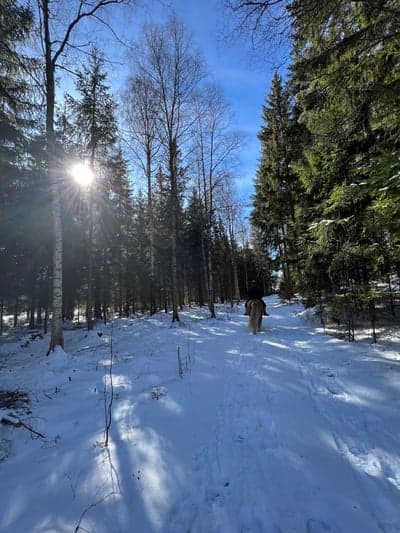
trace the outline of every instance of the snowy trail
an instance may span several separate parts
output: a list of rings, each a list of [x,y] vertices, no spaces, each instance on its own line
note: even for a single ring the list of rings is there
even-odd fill
[[[397,345],[373,347],[366,343],[350,344],[322,334],[295,315],[300,306],[288,306],[271,297],[263,333],[250,336],[242,308],[220,310],[218,320],[208,320],[206,310],[184,310],[180,327],[170,327],[168,316],[116,321],[112,334],[116,357],[114,369],[115,398],[109,451],[102,449],[103,365],[107,363],[111,334],[110,328],[103,326],[101,339],[96,333],[70,332],[71,358],[59,353],[53,359],[43,360],[41,340],[29,357],[15,346],[15,373],[0,367],[2,382],[11,389],[15,380],[36,399],[33,409],[37,429],[52,437],[43,442],[25,437],[13,443],[16,451],[0,464],[0,532],[66,532],[81,528],[92,533],[324,533],[400,533],[400,437],[399,433],[400,359]],[[177,360],[178,350],[182,365],[179,376]],[[10,344],[4,366],[10,363]],[[11,442],[11,430],[4,437]]]
[[[314,355],[312,342],[298,340],[311,334],[307,327],[302,332],[297,319],[291,324],[276,327],[272,318],[266,326],[264,334],[255,338],[241,337],[240,347],[230,350],[236,357],[225,371],[225,381],[222,402],[217,408],[218,420],[211,439],[201,456],[201,464],[195,468],[201,475],[194,485],[193,492],[176,514],[177,520],[169,531],[217,532],[330,531],[396,531],[396,522],[381,524],[373,512],[374,502],[370,501],[362,480],[349,461],[337,436],[346,433],[334,415],[326,415],[317,394],[319,386],[316,374],[311,384],[309,371],[302,370],[307,363],[303,356],[303,350],[295,347],[300,343],[308,344],[310,353]],[[390,511],[394,521],[398,515],[398,508],[393,500],[393,507],[388,503],[384,511]],[[179,524],[186,509],[190,511],[185,523]]]

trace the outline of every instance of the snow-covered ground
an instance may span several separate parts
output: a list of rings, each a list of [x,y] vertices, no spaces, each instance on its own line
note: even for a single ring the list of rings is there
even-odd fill
[[[30,407],[0,410],[0,419],[13,414],[26,426],[0,424],[0,531],[16,533],[51,532],[132,533],[193,533],[400,532],[400,337],[373,345],[366,342],[352,344],[323,334],[313,325],[301,319],[300,305],[285,305],[273,297],[268,300],[269,317],[265,318],[263,332],[255,336],[249,334],[243,308],[218,307],[218,319],[209,320],[205,309],[187,309],[181,313],[181,325],[171,327],[170,317],[162,313],[150,318],[122,319],[89,333],[81,329],[65,332],[65,350],[46,357],[49,339],[3,340],[0,346],[0,390],[28,392]],[[112,419],[108,449],[104,447],[105,410],[111,397],[105,399],[104,382],[109,393],[108,375],[111,351],[114,357]]]

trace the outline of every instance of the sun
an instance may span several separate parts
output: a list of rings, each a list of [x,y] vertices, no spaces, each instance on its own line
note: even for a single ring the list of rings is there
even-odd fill
[[[92,182],[94,178],[93,171],[87,163],[77,163],[73,165],[70,172],[75,181],[82,187],[89,187]]]

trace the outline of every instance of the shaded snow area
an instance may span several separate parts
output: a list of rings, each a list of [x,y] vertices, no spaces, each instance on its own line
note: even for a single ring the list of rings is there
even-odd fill
[[[263,330],[258,336],[249,334],[243,308],[218,307],[218,319],[208,319],[206,309],[187,309],[181,313],[181,324],[171,326],[170,316],[161,313],[153,317],[114,320],[113,325],[100,325],[91,333],[81,330],[65,331],[65,349],[46,357],[49,339],[2,339],[0,358],[1,390],[27,392],[29,401],[1,408],[0,417],[16,420],[17,424],[0,424],[0,531],[16,533],[50,532],[133,533],[251,533],[400,532],[400,336],[371,346],[368,342],[349,343],[323,334],[312,323],[302,320],[300,305],[287,305],[272,297],[267,300],[270,316],[264,319]],[[112,416],[108,448],[104,447],[105,408],[110,403],[110,355],[114,355]]]

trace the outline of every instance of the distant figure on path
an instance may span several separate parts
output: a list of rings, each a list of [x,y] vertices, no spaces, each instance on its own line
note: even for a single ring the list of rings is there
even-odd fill
[[[263,306],[263,315],[268,317],[268,313],[266,311],[266,304],[262,298],[263,296],[263,290],[259,287],[257,285],[256,281],[254,280],[253,279],[250,283],[248,290],[248,297],[245,303],[245,315],[248,315],[248,311],[247,306],[249,300],[254,299],[259,300],[262,302]]]

